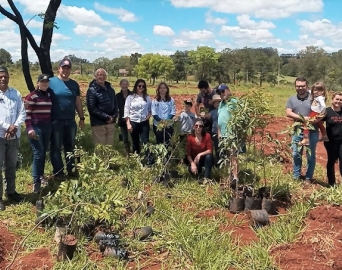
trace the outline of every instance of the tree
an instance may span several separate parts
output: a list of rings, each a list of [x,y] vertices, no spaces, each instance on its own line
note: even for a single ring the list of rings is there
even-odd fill
[[[186,65],[188,61],[187,57],[188,58],[186,50],[185,52],[184,52],[177,50],[174,55],[171,55],[171,58],[174,64],[174,71],[172,75],[172,79],[176,81],[178,83],[179,80],[186,80]]]
[[[35,52],[38,58],[39,63],[42,73],[48,74],[53,77],[53,74],[50,53],[53,31],[56,26],[55,22],[57,11],[60,5],[62,0],[50,0],[47,8],[45,13],[38,14],[43,20],[43,26],[40,45],[38,46],[32,34],[27,27],[24,22],[22,15],[14,4],[12,0],[7,0],[10,7],[13,12],[13,14],[5,9],[0,4],[0,13],[2,14],[17,24],[20,30],[21,42],[22,69],[27,87],[31,92],[34,88],[34,86],[30,72],[30,64],[27,51],[29,42],[32,48]]]
[[[4,65],[6,66],[13,63],[12,61],[12,57],[10,53],[4,49],[2,47],[0,50],[0,65]]]
[[[142,54],[135,52],[137,53],[131,54],[130,59],[130,66],[131,66],[130,70],[134,70],[136,65],[137,65],[139,60],[142,56]]]
[[[149,78],[153,80],[152,84],[154,85],[155,81],[158,77],[163,76],[167,78],[170,78],[172,73],[174,69],[174,64],[172,60],[169,56],[166,56],[158,54],[149,53],[144,55],[140,58],[140,59],[134,70],[137,76],[144,78]]]

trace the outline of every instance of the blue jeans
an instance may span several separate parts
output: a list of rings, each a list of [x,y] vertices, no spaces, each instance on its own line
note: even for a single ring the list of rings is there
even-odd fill
[[[16,166],[18,154],[19,146],[19,138],[7,140],[3,138],[0,138],[0,199],[2,199],[3,193],[3,178],[2,173],[3,165],[5,170],[6,188],[6,194],[13,194],[16,190],[15,179],[16,181]]]
[[[75,147],[75,140],[77,129],[76,123],[74,119],[68,120],[54,120],[52,123],[52,131],[50,151],[50,157],[53,168],[53,175],[64,175],[64,165],[62,159],[61,152],[63,146],[64,151],[66,162],[67,171],[71,172],[74,167],[74,158],[67,158],[67,152],[73,152]]]
[[[46,153],[48,149],[51,137],[52,128],[52,124],[36,124],[38,125],[33,125],[33,128],[37,136],[39,136],[39,140],[33,139],[29,139],[33,153],[32,173],[34,184],[39,183],[41,182],[40,177],[44,175],[45,162],[46,158]]]
[[[315,131],[310,131],[309,136],[310,143],[309,148],[311,153],[310,154],[307,150],[306,152],[307,160],[307,170],[305,175],[305,179],[312,179],[313,177],[314,172],[316,163],[316,148],[319,138],[319,133]],[[292,144],[293,166],[293,178],[295,179],[299,179],[301,174],[302,161],[302,157],[304,146],[302,146],[300,151],[297,149],[300,147],[298,144],[303,138],[303,134],[299,135],[294,135],[292,138]]]
[[[199,175],[202,171],[202,168],[204,165],[205,169],[205,178],[206,178],[210,179],[211,175],[212,168],[213,164],[213,156],[212,154],[208,154],[206,155],[201,157],[201,158],[198,164],[196,164],[198,173]],[[189,171],[192,175],[193,174],[191,171],[191,164],[189,164]]]

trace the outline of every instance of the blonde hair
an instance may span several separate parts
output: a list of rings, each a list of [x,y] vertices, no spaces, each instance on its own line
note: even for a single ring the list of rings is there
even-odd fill
[[[323,91],[322,97],[323,96],[324,96],[326,101],[327,99],[327,91],[325,86],[323,82],[321,81],[319,81],[317,82],[312,85],[311,90],[312,100],[314,99],[314,95],[313,94],[314,90],[319,90]]]

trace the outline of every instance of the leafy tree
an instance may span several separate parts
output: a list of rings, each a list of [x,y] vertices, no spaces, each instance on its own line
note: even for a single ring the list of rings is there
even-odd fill
[[[181,51],[177,50],[174,55],[171,55],[171,58],[174,64],[174,70],[172,74],[172,79],[176,81],[178,83],[179,80],[186,80],[186,65],[188,62],[188,55],[187,51]]]
[[[137,65],[139,60],[142,56],[142,54],[135,52],[137,53],[131,54],[130,59],[130,70],[134,70],[136,65]]]
[[[167,78],[170,78],[172,73],[174,69],[174,64],[172,60],[169,56],[166,56],[158,54],[149,53],[144,55],[140,58],[140,59],[138,63],[135,67],[134,71],[137,76],[144,78],[149,78],[153,80],[152,84],[155,84],[155,81],[158,77],[163,76]]]
[[[194,66],[197,71],[197,77],[199,80],[206,79],[210,81],[211,79],[211,72],[217,63],[218,62],[219,54],[215,52],[215,49],[207,46],[199,46],[198,45],[197,50],[194,50],[190,51],[188,55]]]
[[[13,63],[12,61],[12,57],[10,53],[4,49],[2,47],[0,50],[0,65],[4,65],[6,66]]]
[[[14,4],[12,0],[7,0],[10,7],[13,12],[13,14],[8,11],[0,4],[0,13],[2,14],[17,24],[20,30],[21,42],[22,69],[27,86],[30,91],[34,90],[34,86],[30,72],[30,63],[28,57],[28,41],[35,52],[38,58],[39,64],[42,72],[53,76],[52,66],[51,62],[50,51],[52,39],[53,31],[56,26],[55,22],[57,11],[60,5],[62,0],[50,0],[47,8],[45,13],[37,14],[44,20],[40,45],[37,44],[32,34],[27,27],[20,12]]]

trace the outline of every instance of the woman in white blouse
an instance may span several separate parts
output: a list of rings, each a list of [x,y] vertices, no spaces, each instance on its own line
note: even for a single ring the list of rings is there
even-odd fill
[[[127,129],[131,134],[132,141],[133,147],[133,152],[139,153],[141,152],[140,141],[144,144],[149,143],[149,129],[150,131],[149,119],[151,116],[151,100],[147,93],[146,82],[142,79],[138,79],[135,83],[133,90],[131,95],[127,96],[125,103],[124,112],[124,118],[126,119]]]

